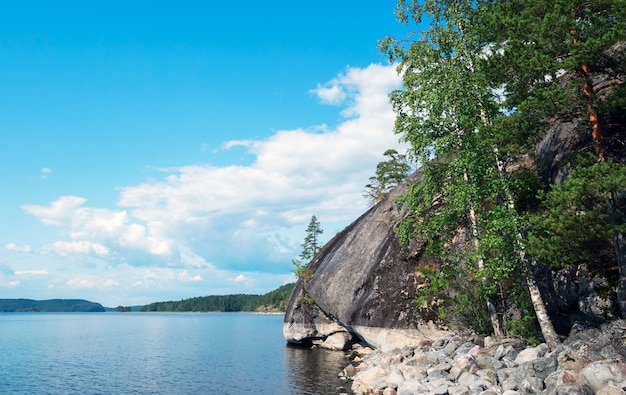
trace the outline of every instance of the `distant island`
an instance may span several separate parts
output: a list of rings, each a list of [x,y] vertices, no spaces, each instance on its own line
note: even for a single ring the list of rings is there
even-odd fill
[[[199,297],[195,297],[178,301],[174,301],[156,302],[142,307],[140,311],[145,312],[263,312],[267,313],[280,312],[284,312],[288,301],[295,284],[291,283],[282,286],[274,290],[263,295],[244,294],[222,295],[218,295]]]
[[[101,304],[79,299],[62,299],[42,300],[40,301],[28,299],[0,299],[0,312],[105,312],[105,308]]]

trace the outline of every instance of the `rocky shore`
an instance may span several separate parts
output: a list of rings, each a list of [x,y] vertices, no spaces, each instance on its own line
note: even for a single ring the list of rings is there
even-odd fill
[[[474,394],[491,395],[542,394],[551,395],[598,394],[603,395],[626,394],[626,321],[618,320],[594,329],[576,325],[568,337],[557,349],[550,351],[544,343],[533,347],[522,339],[512,338],[497,340],[487,337],[450,334],[441,340],[416,346],[406,347],[386,352],[356,345],[352,350],[349,363],[339,375],[354,394],[415,395],[420,394],[447,395],[467,395]]]

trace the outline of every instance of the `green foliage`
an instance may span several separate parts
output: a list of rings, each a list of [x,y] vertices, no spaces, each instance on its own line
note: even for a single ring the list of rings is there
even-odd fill
[[[252,312],[260,309],[265,310],[285,311],[290,296],[295,284],[291,283],[282,286],[264,295],[239,294],[227,295],[220,295],[197,297],[175,301],[156,302],[142,307],[140,311],[145,312]]]
[[[428,305],[430,301],[434,298],[440,297],[444,291],[449,287],[449,277],[445,275],[442,271],[427,267],[420,267],[418,270],[424,280],[421,285],[417,295],[414,301],[418,306]]]
[[[610,161],[602,162],[588,162],[581,163],[572,173],[569,179],[561,185],[556,186],[549,192],[540,194],[546,209],[532,216],[533,229],[528,238],[528,251],[556,267],[608,258],[598,254],[610,247],[615,232],[625,233],[626,229],[626,165]]]
[[[518,320],[512,320],[505,322],[507,333],[511,336],[518,336],[525,339],[533,346],[539,345],[543,341],[540,333],[537,328],[537,322],[536,317],[532,314],[526,314]]]
[[[484,294],[472,292],[472,288],[478,285],[476,282],[472,282],[470,287],[468,282],[464,283],[458,283],[454,285],[458,291],[450,295],[450,301],[449,306],[445,309],[444,314],[449,321],[464,328],[472,328],[479,333],[488,333],[492,332],[491,322],[489,317],[489,313],[486,305],[484,302]]]
[[[315,215],[313,215],[306,230],[306,235],[304,241],[301,246],[302,251],[299,258],[303,261],[308,261],[313,258],[322,247],[321,240],[320,242],[319,237],[323,232],[320,223],[317,219]]]
[[[475,328],[486,328],[484,317],[485,306],[474,309],[478,297],[496,301],[509,332],[529,337],[535,336],[537,321],[550,343],[555,339],[537,292],[522,297],[522,287],[533,288],[528,251],[555,265],[587,259],[610,241],[611,235],[624,230],[624,199],[623,166],[614,163],[600,164],[573,173],[571,181],[537,197],[537,191],[544,189],[539,176],[523,164],[533,157],[534,148],[552,122],[586,116],[590,121],[580,129],[593,135],[597,157],[604,160],[603,128],[615,126],[593,120],[598,116],[623,121],[623,110],[626,106],[626,89],[616,86],[624,82],[615,76],[626,71],[626,54],[614,44],[626,40],[626,0],[511,0],[411,1],[399,0],[397,12],[400,22],[428,22],[428,29],[417,33],[411,41],[388,37],[380,43],[381,50],[397,63],[405,86],[390,95],[396,116],[395,131],[411,146],[410,155],[422,164],[422,176],[397,202],[399,206],[408,208],[410,215],[396,228],[399,239],[405,244],[416,237],[425,243],[427,252],[443,264],[440,272],[423,272],[429,286],[420,290],[416,302],[423,303],[447,291],[450,302],[441,310],[451,318],[472,323]],[[513,318],[504,315],[509,299],[534,307],[540,320],[529,315]],[[600,72],[612,77],[603,87],[593,87],[594,79]],[[608,86],[612,94],[599,93]],[[616,144],[616,150],[622,152],[624,147]],[[527,213],[538,213],[529,219]]]
[[[607,95],[603,92],[624,82],[615,76],[626,71],[624,48],[615,45],[626,40],[626,0],[516,0],[506,1],[486,0],[478,2],[476,24],[483,27],[479,33],[489,44],[489,56],[485,60],[491,86],[502,89],[504,100],[502,106],[509,116],[500,118],[496,123],[502,123],[500,130],[503,134],[512,131],[519,136],[518,143],[528,146],[541,137],[549,122],[558,119],[569,119],[583,115],[589,119],[589,126],[594,128],[595,153],[604,159],[606,139],[603,120],[610,110],[602,107]],[[594,86],[594,80],[600,73],[610,77],[600,86]]]
[[[298,259],[293,259],[292,264],[296,267],[291,271],[298,277],[311,277],[313,273],[309,270],[306,269],[309,262],[319,251],[322,246],[319,236],[324,232],[321,226],[315,215],[313,215],[306,230],[306,235],[304,241],[301,245],[302,250]]]
[[[389,149],[384,152],[384,156],[390,158],[377,164],[375,175],[369,179],[370,183],[366,184],[366,192],[365,196],[369,198],[372,204],[375,204],[382,200],[387,193],[401,182],[408,176],[411,166],[406,156],[398,153],[396,149]]]

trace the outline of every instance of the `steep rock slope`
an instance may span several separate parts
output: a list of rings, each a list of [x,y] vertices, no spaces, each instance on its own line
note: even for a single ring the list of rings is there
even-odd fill
[[[421,246],[417,243],[407,246],[401,245],[394,231],[405,212],[398,211],[394,201],[396,197],[405,192],[408,184],[417,180],[420,175],[418,171],[380,202],[328,242],[306,269],[310,272],[298,281],[285,315],[284,336],[291,343],[304,344],[338,338],[349,341],[347,334],[356,335],[360,340],[379,348],[391,348],[411,343],[416,344],[424,340],[436,340],[445,335],[445,328],[437,324],[429,317],[421,316],[413,300],[416,294],[416,270],[421,253]]]

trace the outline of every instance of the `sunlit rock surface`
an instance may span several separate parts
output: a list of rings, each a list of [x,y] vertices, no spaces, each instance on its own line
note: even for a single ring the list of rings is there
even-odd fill
[[[285,316],[284,335],[288,342],[299,344],[310,343],[337,332],[336,325],[374,347],[384,349],[418,344],[425,340],[436,340],[445,335],[447,329],[434,323],[430,317],[421,316],[415,303],[417,281],[415,277],[416,268],[421,254],[421,246],[417,244],[406,246],[400,244],[394,230],[405,213],[398,211],[394,202],[395,198],[406,190],[406,186],[420,175],[415,173],[401,186],[328,242],[308,267],[311,274],[299,280],[293,293]]]

